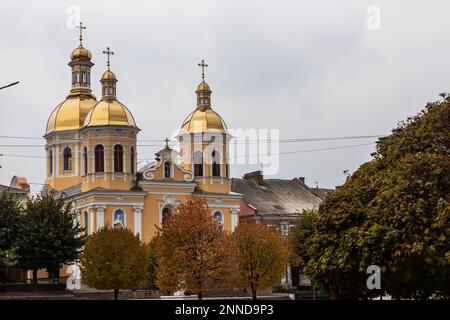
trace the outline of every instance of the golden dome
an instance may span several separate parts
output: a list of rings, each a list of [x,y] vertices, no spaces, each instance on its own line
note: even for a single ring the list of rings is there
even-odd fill
[[[210,88],[208,84],[204,81],[203,81],[198,85],[197,90],[197,91],[206,90],[210,91]]]
[[[115,99],[102,99],[90,110],[85,119],[84,126],[95,126],[110,125],[129,126],[136,127],[135,121],[130,111],[121,103]]]
[[[57,131],[71,130],[75,130],[80,128],[83,126],[86,116],[91,109],[98,101],[91,95],[76,95],[70,96],[69,94],[68,98],[56,107],[51,114],[48,120],[46,130],[46,134]]]
[[[186,117],[181,127],[180,134],[181,135],[188,133],[207,132],[216,132],[227,133],[227,128],[225,123],[221,116],[216,112],[210,108],[203,108],[199,107]]]
[[[74,60],[84,58],[90,60],[92,57],[92,55],[90,51],[86,49],[80,44],[80,46],[72,51],[71,55],[71,59]]]
[[[117,79],[115,75],[112,71],[108,70],[105,72],[104,72],[101,78],[103,80],[115,80]]]

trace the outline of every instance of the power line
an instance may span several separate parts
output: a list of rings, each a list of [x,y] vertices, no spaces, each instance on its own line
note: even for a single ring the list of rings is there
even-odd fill
[[[275,153],[257,154],[248,155],[240,156],[238,157],[246,157],[244,158],[251,157],[263,156],[278,155],[282,155],[293,154],[306,153],[324,151],[344,149],[355,147],[372,145],[376,142],[370,142],[372,143],[356,144],[348,145],[333,147],[322,148],[312,149],[301,150],[282,152]],[[0,156],[7,157],[30,158],[45,159],[48,157],[42,156],[38,156],[18,154],[0,154]],[[142,158],[141,161],[152,161],[156,159],[150,159]],[[81,158],[75,157],[73,159],[79,159]],[[232,158],[237,158],[236,156]]]
[[[368,135],[364,136],[346,136],[336,137],[314,138],[294,138],[274,140],[275,139],[244,139],[246,140],[234,139],[231,144],[249,144],[250,142],[261,143],[290,143],[311,142],[330,141],[347,140],[364,139],[375,138],[379,138],[384,137],[381,135]],[[39,147],[43,148],[45,145],[16,144],[2,144],[0,147]],[[0,138],[25,139],[40,139],[42,138],[30,137],[8,136],[0,136]],[[165,145],[163,144],[138,144],[137,147],[160,147]],[[162,140],[137,140],[141,142],[147,141],[162,142],[164,141]],[[170,143],[177,143],[177,141],[170,141]]]

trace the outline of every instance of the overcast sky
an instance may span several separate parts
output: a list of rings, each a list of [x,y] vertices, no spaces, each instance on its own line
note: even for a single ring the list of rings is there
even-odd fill
[[[229,128],[280,129],[280,139],[370,135],[387,135],[396,123],[420,111],[427,102],[437,100],[439,93],[450,91],[450,2],[446,0],[328,1],[232,0],[90,1],[39,1],[1,0],[0,5],[1,51],[0,68],[0,86],[20,80],[21,84],[0,91],[0,135],[40,137],[44,134],[47,120],[51,112],[66,96],[70,88],[70,69],[67,65],[71,52],[78,44],[78,32],[67,27],[72,16],[67,12],[72,4],[81,8],[81,18],[87,29],[84,33],[84,44],[93,54],[92,86],[96,97],[100,96],[99,77],[105,69],[105,58],[102,52],[109,45],[114,52],[111,68],[118,77],[118,98],[131,110],[141,131],[138,139],[163,139],[177,130],[186,116],[195,108],[195,89],[200,80],[200,71],[197,64],[203,57],[209,65],[205,77],[213,91],[213,107],[225,120]],[[308,184],[314,186],[316,181],[322,187],[333,187],[344,182],[343,170],[353,171],[370,158],[374,144],[340,149],[280,155],[280,169],[272,178],[289,178],[305,176]],[[13,174],[26,176],[29,182],[43,182],[45,177],[45,159],[2,156],[0,160],[0,183],[8,185]],[[280,144],[280,152],[301,151],[368,143],[375,139]],[[14,155],[46,156],[43,147],[2,147],[0,153]],[[368,28],[367,21],[375,16],[366,9],[375,4],[380,10],[380,29]],[[243,173],[260,168],[258,164],[232,165],[232,175],[239,178]],[[44,140],[0,138],[0,144],[44,144]],[[140,159],[152,159],[160,147],[142,147],[138,150]]]

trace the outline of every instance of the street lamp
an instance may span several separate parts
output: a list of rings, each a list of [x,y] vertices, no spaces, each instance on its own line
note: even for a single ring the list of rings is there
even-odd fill
[[[17,82],[14,82],[8,85],[1,87],[0,86],[0,90],[5,88],[13,86],[19,83],[19,81],[15,81]]]

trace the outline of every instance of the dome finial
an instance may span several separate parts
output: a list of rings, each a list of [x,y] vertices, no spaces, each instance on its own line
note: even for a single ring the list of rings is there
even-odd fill
[[[202,81],[204,81],[204,71],[205,67],[208,67],[207,63],[206,65],[205,63],[203,59],[202,59],[201,63],[198,63],[198,67],[199,65],[202,69]]]
[[[82,46],[82,39],[83,41],[82,34],[82,30],[87,28],[85,27],[87,26],[83,26],[83,24],[81,20],[78,27],[77,25],[76,28],[77,28],[81,31],[78,32],[80,32],[79,36],[80,46]]]
[[[110,69],[110,56],[114,54],[115,53],[111,51],[109,46],[108,48],[107,46],[107,50],[103,51],[104,52],[102,53],[107,55],[107,67],[109,71]]]
[[[164,139],[165,143],[165,149],[170,149],[169,144],[169,139],[166,137],[165,141]]]

